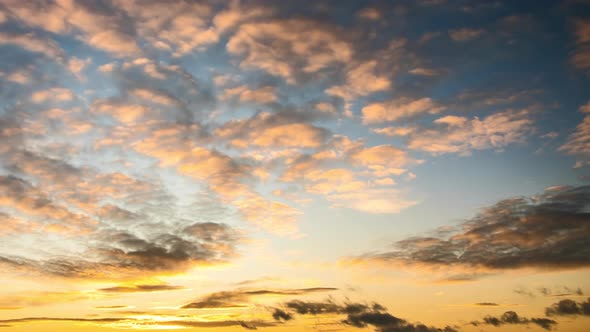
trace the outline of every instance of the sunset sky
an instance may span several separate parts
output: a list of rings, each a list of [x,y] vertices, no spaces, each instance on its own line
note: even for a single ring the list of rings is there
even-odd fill
[[[590,2],[585,0],[512,0],[316,1],[0,0],[0,332],[26,331],[97,332],[133,330],[242,331],[366,331],[389,332],[590,331]]]

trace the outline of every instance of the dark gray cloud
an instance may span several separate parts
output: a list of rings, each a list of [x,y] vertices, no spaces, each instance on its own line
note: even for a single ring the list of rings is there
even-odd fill
[[[580,287],[574,288],[566,286],[562,286],[546,287],[542,286],[534,289],[530,289],[522,286],[515,289],[514,292],[518,294],[530,297],[536,297],[537,295],[549,297],[579,296],[583,296],[585,294]]]
[[[325,292],[337,290],[337,288],[321,287],[315,287],[313,288],[289,289],[266,289],[244,290],[225,291],[213,293],[205,296],[198,300],[187,304],[181,308],[186,309],[223,308],[247,307],[250,296],[264,296],[268,295],[283,296],[287,296],[302,295],[321,292]]]
[[[512,269],[524,267],[532,267],[552,269],[576,268],[590,266],[590,186],[569,187],[569,186],[550,188],[540,195],[531,197],[519,197],[503,200],[490,207],[484,209],[476,216],[460,225],[454,233],[447,237],[429,236],[421,236],[409,238],[396,243],[397,250],[381,253],[369,254],[357,258],[360,260],[375,260],[394,263],[419,264],[438,266],[453,266],[482,267],[492,269]]]
[[[550,330],[557,325],[557,322],[553,320],[545,318],[528,318],[520,317],[516,312],[512,311],[507,311],[499,317],[489,316],[485,317],[481,322],[477,321],[471,322],[472,325],[477,326],[481,324],[496,326],[496,327],[508,324],[517,324],[524,325],[535,324],[546,330]]]
[[[152,273],[183,270],[198,264],[208,264],[228,260],[234,253],[234,247],[239,238],[236,232],[227,225],[219,224],[217,228],[218,235],[214,237],[208,234],[204,239],[190,232],[190,229],[201,227],[199,222],[179,230],[170,230],[166,232],[158,228],[152,229],[152,234],[141,236],[122,231],[112,230],[107,230],[96,233],[91,245],[86,253],[89,258],[82,258],[73,256],[59,257],[49,257],[43,260],[11,256],[0,256],[0,263],[13,269],[31,271],[62,277],[79,278],[130,278],[137,272]],[[205,227],[211,228],[210,222]]]
[[[360,328],[364,328],[370,326],[375,328],[377,332],[458,332],[456,328],[449,326],[442,328],[431,327],[418,323],[410,323],[403,319],[394,316],[387,312],[386,308],[377,303],[368,304],[348,302],[343,304],[340,304],[330,300],[318,302],[309,302],[298,300],[293,300],[283,304],[283,308],[275,308],[272,315],[275,320],[280,321],[287,321],[293,319],[295,314],[304,315],[317,315],[324,314],[345,315],[345,319],[340,321],[342,324]]]
[[[480,306],[498,306],[498,304],[497,303],[489,302],[482,302],[478,303],[475,303],[475,305]]]
[[[560,300],[559,302],[555,303],[550,307],[546,309],[546,316],[560,316],[577,315],[590,316],[590,297],[586,301],[582,302],[577,302],[573,300],[569,299]]]
[[[275,308],[272,315],[273,319],[274,319],[277,321],[288,321],[292,319],[293,319],[293,315],[283,310],[276,308]]]

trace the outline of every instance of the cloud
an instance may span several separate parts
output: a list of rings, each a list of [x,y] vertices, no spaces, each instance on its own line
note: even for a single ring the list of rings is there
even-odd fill
[[[482,119],[476,118],[470,119],[458,116],[445,116],[434,121],[432,128],[419,128],[412,130],[406,135],[408,148],[428,152],[435,155],[453,153],[468,155],[474,150],[494,149],[500,150],[511,144],[523,143],[533,130],[533,121],[530,117],[531,113],[527,110],[509,110],[490,115]]]
[[[425,76],[435,76],[439,73],[436,70],[420,67],[412,69],[408,72],[414,75]]]
[[[326,94],[336,96],[341,98],[346,102],[345,109],[345,115],[352,116],[350,104],[355,98],[372,94],[378,92],[388,90],[392,84],[390,79],[391,78],[385,75],[379,74],[378,62],[375,60],[367,60],[369,61],[349,65],[345,72],[345,80],[343,84],[331,87],[326,90]]]
[[[449,31],[449,35],[453,41],[460,42],[464,42],[469,41],[475,39],[480,36],[486,32],[484,30],[480,29],[460,28],[462,29],[451,30]]]
[[[274,319],[277,321],[288,321],[292,319],[294,319],[293,318],[292,314],[277,308],[275,308],[272,315],[273,319]]]
[[[135,22],[138,34],[156,49],[171,52],[173,56],[181,56],[190,52],[203,50],[219,41],[222,32],[236,23],[242,18],[237,11],[237,17],[231,17],[229,9],[215,16],[213,6],[207,3],[187,2],[170,3],[159,1],[145,3],[138,1],[117,1],[122,10]],[[253,15],[244,9],[244,14]]]
[[[576,19],[574,23],[576,39],[576,47],[573,52],[571,56],[571,63],[577,68],[583,71],[588,74],[590,70],[590,20],[584,19]]]
[[[288,321],[294,319],[296,314],[301,315],[334,315],[336,316],[345,315],[345,319],[339,321],[339,323],[350,326],[360,328],[364,328],[370,326],[374,327],[378,332],[455,332],[458,330],[449,326],[442,328],[430,327],[420,323],[410,323],[403,319],[394,316],[387,312],[385,308],[376,302],[371,305],[349,302],[343,304],[339,304],[333,301],[309,302],[298,300],[293,300],[283,304],[284,309],[278,308],[274,308],[272,316],[276,321]]]
[[[137,273],[152,274],[178,272],[199,264],[212,264],[225,261],[234,256],[236,244],[240,238],[239,234],[227,225],[209,222],[185,223],[178,225],[170,225],[140,223],[131,212],[121,216],[135,225],[127,231],[112,228],[100,218],[94,219],[81,214],[71,212],[66,208],[56,204],[41,193],[39,189],[16,177],[1,177],[1,189],[10,200],[2,201],[3,205],[11,206],[30,216],[38,218],[39,229],[28,229],[17,236],[13,236],[13,241],[28,237],[38,238],[40,231],[53,232],[63,239],[64,248],[54,245],[40,256],[32,250],[26,250],[11,254],[5,247],[0,255],[0,264],[9,269],[24,272],[33,272],[68,278],[131,278]],[[79,238],[75,239],[70,236],[77,234]],[[99,214],[102,210],[90,210]],[[148,290],[149,286],[137,288]]]
[[[227,99],[235,97],[242,102],[250,102],[262,104],[272,103],[278,100],[276,93],[276,88],[271,86],[267,86],[254,89],[249,89],[247,86],[243,85],[237,87],[225,89],[224,93],[221,97],[221,99]]]
[[[558,148],[558,150],[570,155],[574,155],[583,158],[578,161],[574,167],[581,167],[590,164],[590,100],[588,103],[580,107],[580,111],[585,114],[586,114],[581,123],[576,127],[576,131],[568,137],[568,139],[563,145]]]
[[[357,14],[359,18],[371,21],[376,21],[380,19],[381,19],[381,14],[378,9],[371,7],[366,7],[359,11]]]
[[[92,231],[97,222],[81,213],[76,213],[71,211],[65,207],[54,202],[38,188],[19,178],[12,176],[0,176],[0,191],[2,194],[0,201],[1,206],[9,207],[30,218],[38,218],[39,224],[37,224],[37,228],[50,232],[54,231],[58,233],[62,232],[68,232],[74,234],[83,234]],[[31,223],[32,229],[29,231],[34,231],[35,223]]]
[[[14,293],[5,292],[0,300],[0,310],[16,310],[36,306],[46,306],[60,303],[64,303],[76,301],[82,301],[94,299],[100,299],[102,296],[93,292],[73,291],[34,291],[22,291]]]
[[[553,304],[552,306],[546,309],[546,316],[570,316],[577,315],[590,316],[590,298],[583,302],[577,302],[573,300],[569,299],[565,299]]]
[[[526,296],[530,297],[534,297],[538,295],[549,297],[577,296],[583,296],[584,294],[581,288],[571,288],[566,286],[546,287],[538,287],[533,290],[521,286],[514,290],[515,293]]]
[[[63,62],[65,58],[65,53],[53,40],[45,38],[41,38],[32,33],[18,34],[14,33],[0,32],[0,44],[9,44],[17,46],[31,52],[42,54],[58,62]]]
[[[226,47],[228,52],[232,55],[241,58],[240,67],[244,69],[260,69],[274,76],[284,78],[288,83],[293,84],[304,76],[313,74],[330,67],[345,64],[352,58],[353,52],[351,45],[347,41],[341,40],[341,35],[332,29],[317,22],[305,19],[288,19],[286,20],[276,20],[260,23],[248,23],[241,25],[237,31],[229,40]]]
[[[398,175],[404,173],[405,171],[403,167],[415,162],[408,154],[406,151],[389,144],[384,144],[375,146],[359,149],[351,153],[350,158],[352,162],[358,165],[364,166],[370,169],[378,176],[384,176],[394,174]]]
[[[136,123],[144,116],[149,113],[149,109],[143,105],[122,103],[113,101],[98,101],[93,104],[93,111],[103,114],[107,114],[118,120],[120,122],[127,125]]]
[[[48,1],[30,2],[23,2],[11,0],[7,2],[5,7],[12,18],[29,26],[43,29],[56,34],[72,34],[92,46],[118,56],[130,56],[140,53],[140,49],[129,26],[130,22],[125,20],[116,7],[110,5],[106,2],[97,3],[77,2],[63,2],[57,3]]]
[[[118,286],[98,289],[98,291],[108,293],[128,293],[149,292],[155,292],[164,291],[179,290],[186,289],[182,286],[178,286],[166,284],[136,284],[138,285],[126,286]]]
[[[400,136],[402,137],[407,136],[414,132],[417,128],[413,127],[408,126],[404,127],[389,127],[372,129],[372,131],[378,134],[388,136],[394,137],[396,136]]]
[[[287,167],[280,179],[285,182],[296,182],[302,185],[306,192],[316,195],[322,195],[335,207],[343,207],[355,209],[364,212],[381,214],[388,213],[396,213],[405,208],[415,205],[416,201],[404,198],[400,190],[394,188],[395,182],[391,177],[403,175],[407,172],[406,166],[420,162],[413,159],[403,150],[387,144],[369,147],[364,147],[362,141],[352,141],[346,137],[340,136],[334,136],[329,142],[313,154],[309,155],[301,155],[286,161]],[[345,166],[356,168],[361,170],[353,170]],[[343,165],[343,167],[334,167],[334,165]]]
[[[129,306],[123,305],[111,305],[109,306],[98,306],[94,307],[94,309],[101,310],[114,310],[121,309],[134,308]]]
[[[241,148],[251,146],[283,148],[295,147],[306,148],[318,147],[326,141],[329,135],[329,131],[325,129],[310,124],[306,114],[294,112],[282,112],[274,113],[260,112],[247,119],[231,120],[216,129],[215,134],[219,137],[229,140],[232,145]]]
[[[479,322],[477,321],[471,322],[472,325],[477,326],[481,324],[496,326],[496,327],[508,324],[511,325],[524,325],[535,324],[546,330],[550,330],[557,325],[557,322],[553,320],[545,318],[528,318],[520,317],[516,312],[512,311],[506,311],[502,316],[498,317],[488,316],[483,319],[483,322]]]
[[[571,187],[564,186],[548,188],[542,194],[530,197],[516,197],[500,201],[492,206],[485,208],[477,215],[459,225],[456,230],[443,236],[420,236],[398,241],[394,251],[367,254],[352,260],[358,261],[379,262],[393,266],[413,264],[430,267],[482,269],[498,270],[528,267],[554,270],[585,267],[590,265],[589,255],[590,245],[588,241],[590,233],[588,207],[590,200],[590,186]]]
[[[74,99],[75,97],[72,91],[68,89],[64,88],[50,88],[50,89],[38,91],[34,92],[31,96],[31,100],[35,103],[43,103],[49,101],[54,101],[59,102],[70,101]]]
[[[243,320],[191,320],[190,318],[178,319],[139,319],[131,317],[113,317],[91,318],[63,317],[27,317],[23,318],[17,318],[0,320],[0,327],[11,327],[11,324],[21,324],[35,322],[76,322],[87,323],[105,327],[122,328],[126,329],[131,328],[139,328],[137,327],[167,329],[176,327],[213,328],[218,328],[235,326],[239,326],[247,329],[254,330],[258,327],[268,327],[275,326],[275,323],[258,320],[253,320],[249,321]]]
[[[337,288],[323,287],[315,287],[313,288],[289,289],[248,289],[229,291],[218,292],[207,295],[197,301],[182,306],[183,309],[196,309],[219,308],[237,308],[248,307],[251,297],[260,296],[290,296],[303,295],[315,293],[326,292],[337,290]],[[282,318],[286,317],[278,314]]]
[[[362,108],[363,123],[367,124],[371,124],[396,121],[406,119],[413,118],[427,114],[436,114],[444,110],[446,108],[438,105],[430,98],[422,98],[414,100],[403,97],[402,98],[394,99],[387,102],[370,104]]]
[[[180,106],[181,102],[167,93],[163,91],[159,91],[154,89],[144,88],[135,88],[130,91],[130,94],[146,101],[164,106]]]

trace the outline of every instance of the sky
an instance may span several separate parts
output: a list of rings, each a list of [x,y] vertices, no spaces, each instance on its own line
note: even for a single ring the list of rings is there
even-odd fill
[[[590,6],[589,0],[482,1],[442,0],[388,1],[316,1],[0,0],[0,332],[34,331],[97,332],[132,330],[240,331],[369,331],[384,332],[589,331],[590,321]]]

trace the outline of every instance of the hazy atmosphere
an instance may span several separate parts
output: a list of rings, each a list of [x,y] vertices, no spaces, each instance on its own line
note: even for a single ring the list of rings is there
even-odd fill
[[[251,1],[77,0],[0,0],[0,332],[51,331],[111,332],[124,330],[273,331],[473,332],[564,331],[590,331],[590,0],[487,1],[449,0],[380,1],[328,0]]]

